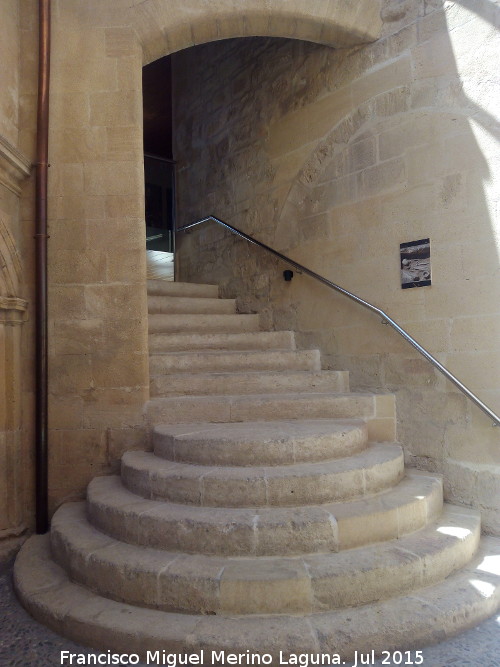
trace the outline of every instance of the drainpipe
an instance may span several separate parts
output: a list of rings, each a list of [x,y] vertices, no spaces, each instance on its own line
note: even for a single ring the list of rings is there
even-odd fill
[[[39,59],[37,125],[35,200],[35,346],[36,353],[35,381],[35,455],[36,533],[41,534],[46,533],[49,525],[48,516],[48,395],[47,292],[47,196],[48,150],[49,91],[50,69],[50,0],[39,0]]]

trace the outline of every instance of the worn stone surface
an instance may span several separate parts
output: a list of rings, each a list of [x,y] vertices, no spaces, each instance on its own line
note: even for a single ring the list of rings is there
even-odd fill
[[[151,425],[162,423],[168,424],[189,423],[194,419],[201,422],[235,422],[261,420],[316,419],[333,418],[343,419],[362,418],[367,422],[369,440],[381,442],[394,441],[395,435],[394,404],[390,413],[384,415],[384,408],[379,409],[376,395],[367,393],[324,393],[308,392],[306,393],[248,394],[200,396],[185,396],[149,399],[146,409],[146,416]]]
[[[143,499],[123,488],[118,478],[108,477],[94,479],[88,489],[88,511],[90,519],[99,529],[118,539],[140,545],[163,549],[177,549],[190,553],[202,553],[226,555],[279,555],[347,549],[382,540],[395,538],[419,529],[438,516],[442,509],[442,486],[439,479],[413,473],[393,488],[387,488],[377,496],[349,502],[324,502],[319,505],[304,505],[297,507],[274,507],[248,508],[243,498],[236,508],[228,502],[223,507],[203,506],[164,501],[160,502]]]
[[[60,662],[60,651],[65,650],[73,653],[96,654],[94,651],[64,638],[35,621],[20,605],[12,589],[11,580],[11,569],[7,566],[3,566],[0,576],[0,604],[3,622],[0,646],[0,659],[5,667],[24,667],[37,664],[41,667],[53,667]],[[439,667],[443,667],[453,664],[459,664],[465,667],[476,667],[477,663],[485,667],[496,667],[498,653],[500,649],[498,629],[499,618],[495,615],[473,629],[434,646],[419,645],[418,649],[422,651],[423,663]],[[381,660],[375,660],[374,665],[382,665]],[[350,667],[351,663],[345,662]]]
[[[181,222],[188,222],[212,213],[384,309],[498,413],[498,312],[498,185],[493,102],[498,76],[492,64],[498,45],[498,8],[479,1],[466,6],[456,3],[388,2],[383,6],[383,39],[359,49],[332,50],[317,45],[264,39],[208,45],[174,55],[175,68],[190,75],[176,78],[176,154],[179,161],[179,194]],[[447,458],[473,466],[486,485],[498,466],[498,429],[449,385],[444,378],[388,327],[381,327],[375,316],[299,274],[289,284],[281,281],[281,263],[213,225],[207,224],[179,240],[179,266],[182,279],[218,281],[225,297],[237,296],[240,309],[260,311],[263,327],[296,329],[299,347],[321,348],[327,367],[351,370],[351,386],[357,389],[383,388],[397,394],[398,434],[410,463],[445,473]],[[432,287],[400,290],[399,243],[431,237]],[[484,508],[478,493],[453,494],[454,499]],[[485,528],[496,533],[499,525],[485,508]]]
[[[478,512],[446,505],[441,516],[420,531],[387,542],[338,553],[307,554],[303,556],[225,558],[200,554],[191,555],[135,546],[114,540],[102,534],[88,523],[82,503],[71,503],[58,510],[55,516],[51,536],[52,551],[56,560],[75,580],[96,592],[116,600],[165,610],[224,614],[285,613],[292,610],[307,613],[358,605],[390,597],[438,582],[467,564],[479,547],[480,523]],[[276,586],[273,593],[265,586]]]
[[[153,2],[54,0],[51,94],[49,206],[50,430],[59,459],[51,464],[51,507],[81,494],[90,476],[116,469],[120,452],[138,446],[143,423],[142,410],[149,393],[144,243],[141,66],[174,51],[178,75],[176,145],[182,213],[187,219],[212,211],[385,308],[498,411],[498,296],[498,151],[495,118],[498,5],[481,0],[465,4],[422,0],[345,3],[263,2]],[[352,371],[353,387],[397,392],[399,424],[408,462],[444,472],[446,459],[472,465],[488,489],[498,466],[498,434],[432,371],[425,370],[412,352],[368,314],[297,275],[290,285],[278,280],[282,265],[206,226],[181,243],[180,268],[186,278],[222,283],[224,297],[240,293],[239,308],[246,312],[260,312],[262,325],[299,329],[298,340],[309,347],[319,344],[330,367],[338,364]],[[16,380],[7,393],[22,409],[17,428],[3,428],[1,461],[22,471],[8,481],[15,526],[32,523],[33,359],[33,232],[34,188],[29,166],[35,162],[37,70],[37,9],[35,0],[5,0],[1,8],[0,214],[13,239],[20,261],[21,279],[15,296],[30,303],[15,357]],[[433,287],[400,293],[397,243],[428,236],[432,239]],[[465,494],[458,499],[484,508],[486,529],[497,532],[496,502]],[[372,421],[371,434],[378,439],[389,433],[388,423]],[[264,38],[227,42],[223,40],[251,35]],[[90,441],[95,458],[89,462],[85,447]],[[214,40],[197,52],[183,49]],[[61,432],[74,434],[63,449]],[[10,260],[1,245],[1,267]]]
[[[122,459],[121,473],[122,481],[129,490],[146,498],[165,499],[175,502],[198,505],[229,507],[248,506],[290,506],[321,503],[358,497],[378,492],[398,483],[403,475],[403,459],[401,447],[392,445],[377,445],[369,448],[357,455],[347,457],[337,460],[266,467],[259,463],[256,467],[249,468],[244,466],[218,467],[211,465],[195,465],[163,460],[147,452],[128,452]]]
[[[78,641],[87,642],[91,636],[96,645],[140,653],[144,658],[146,647],[155,647],[162,639],[164,648],[169,651],[212,649],[263,651],[271,653],[276,660],[280,649],[287,655],[291,652],[323,652],[338,653],[348,660],[357,651],[368,654],[401,649],[416,649],[426,641],[435,642],[451,637],[460,629],[493,613],[498,605],[498,574],[491,559],[498,550],[498,541],[490,538],[468,568],[433,587],[422,589],[418,597],[407,595],[395,600],[377,602],[357,609],[356,617],[362,621],[353,625],[353,610],[349,609],[314,615],[310,623],[301,616],[265,616],[232,618],[168,614],[155,610],[139,609],[131,616],[129,606],[93,595],[69,582],[56,565],[50,565],[46,538],[39,537],[29,541],[16,565],[15,582],[17,590],[27,603],[27,595],[35,594],[29,600],[29,607],[36,617],[48,622],[56,629],[61,629],[64,615],[64,631]],[[28,572],[43,574],[44,585],[40,586]],[[461,591],[460,606],[457,610],[456,592]],[[96,614],[100,625],[96,626]]]
[[[238,371],[310,371],[317,372],[321,370],[319,350],[269,351],[216,351],[212,350],[204,351],[193,350],[180,352],[157,354],[150,357],[149,367],[152,374],[156,375],[174,373],[172,374],[184,373]]]
[[[154,452],[124,452],[120,476],[97,476],[88,486],[86,503],[68,503],[54,514],[50,535],[31,537],[16,559],[15,586],[28,611],[55,629],[93,646],[116,650],[122,642],[142,656],[160,644],[164,650],[237,650],[265,652],[273,656],[316,652],[324,647],[348,659],[358,651],[383,651],[380,635],[374,636],[373,616],[390,647],[399,648],[407,631],[422,641],[456,631],[498,609],[498,540],[480,541],[480,516],[477,511],[443,506],[442,478],[416,471],[404,473],[402,448],[396,444],[369,445],[374,425],[395,424],[394,397],[388,394],[301,393],[255,394],[161,398],[150,401],[149,419],[173,422],[155,428]],[[199,360],[211,357],[211,373],[239,367],[246,355],[259,360],[283,356],[285,375],[302,355],[299,351],[239,351],[169,352],[184,363],[191,357],[207,372]],[[210,423],[183,423],[183,408],[210,414]],[[90,465],[102,449],[97,428],[86,446]],[[317,350],[304,355],[319,364],[320,356]],[[157,296],[169,302],[186,297]],[[61,429],[61,447],[69,433]],[[339,421],[330,419],[332,410],[338,412]],[[480,571],[480,582],[469,579]],[[250,416],[269,420],[255,423]]]
[[[170,426],[160,425],[155,427],[153,435],[154,450],[157,456],[172,460],[200,464],[244,466],[254,465],[257,461],[261,465],[279,465],[306,462],[314,462],[354,455],[367,447],[367,427],[362,421],[334,420],[303,420],[298,422],[294,420],[284,421],[259,422],[251,421],[221,425],[208,423],[187,424]]]
[[[275,332],[261,331],[257,332],[239,333],[218,333],[208,332],[202,333],[154,334],[149,334],[149,349],[150,353],[165,351],[174,351],[190,349],[243,349],[247,350],[254,349],[295,349],[295,341],[294,332],[288,331]]]
[[[301,371],[268,371],[256,373],[250,370],[249,372],[205,373],[188,373],[150,376],[150,397],[161,396],[218,394],[257,393],[270,393],[298,391],[305,392],[334,391],[342,393],[349,390],[348,374],[343,371],[323,371],[319,372]]]

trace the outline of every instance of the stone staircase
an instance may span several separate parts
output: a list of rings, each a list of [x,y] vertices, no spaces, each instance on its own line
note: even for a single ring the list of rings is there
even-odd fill
[[[393,396],[349,392],[347,372],[322,370],[317,350],[296,350],[293,332],[260,332],[258,315],[236,314],[234,300],[218,298],[216,286],[149,281],[151,399],[145,413],[153,429],[153,452],[128,451],[123,457],[120,477],[98,477],[89,485],[86,503],[65,504],[54,515],[50,536],[34,536],[24,546],[15,565],[15,584],[19,597],[34,617],[75,641],[97,648],[146,655],[147,651],[202,654],[201,662],[212,664],[211,650],[270,654],[276,664],[293,654],[339,654],[346,660],[358,652],[407,649],[446,638],[494,613],[500,604],[500,539],[480,537],[480,515],[474,510],[444,504],[440,477],[404,468],[403,452],[396,440]]]

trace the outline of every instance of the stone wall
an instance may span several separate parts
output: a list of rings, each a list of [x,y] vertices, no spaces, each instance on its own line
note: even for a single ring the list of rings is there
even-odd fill
[[[497,100],[498,6],[479,0],[472,2],[389,2],[385,5],[383,38],[369,45],[335,50],[304,42],[267,39],[232,40],[174,54],[176,142],[175,157],[178,161],[179,224],[213,213],[384,309],[491,407],[500,413],[500,291],[499,272],[500,230],[497,217],[499,200]],[[406,343],[368,311],[298,274],[289,284],[280,277],[283,266],[220,229],[208,225],[180,239],[178,258],[181,279],[222,283],[225,296],[238,296],[241,311],[261,311],[264,327],[297,329],[302,347],[321,347],[326,367],[350,369],[353,388],[395,391],[397,396],[398,433],[410,465],[444,473],[447,498],[482,508],[486,530],[500,533],[500,434],[497,428]],[[432,286],[406,290],[400,288],[399,244],[427,237],[431,239]]]
[[[49,169],[50,507],[83,494],[90,477],[115,470],[122,450],[147,445],[142,412],[148,389],[142,150],[141,66],[165,55],[214,40],[258,35],[293,38],[295,42],[259,42],[249,51],[236,45],[206,46],[205,61],[186,51],[191,86],[179,84],[179,109],[183,113],[178,146],[181,161],[195,171],[181,171],[181,186],[190,184],[181,204],[188,217],[208,208],[385,306],[455,369],[497,407],[493,343],[486,341],[485,328],[498,326],[493,305],[498,301],[492,276],[498,265],[491,212],[497,200],[491,127],[495,77],[492,35],[496,6],[489,2],[446,3],[446,15],[437,1],[360,0],[356,2],[257,0],[190,0],[162,2],[155,0],[52,0],[53,26]],[[351,368],[355,385],[396,389],[399,398],[401,431],[410,461],[448,471],[448,494],[494,509],[485,481],[498,491],[492,469],[498,447],[489,425],[370,316],[298,277],[288,286],[276,278],[277,266],[240,243],[227,242],[215,249],[216,234],[206,230],[191,238],[196,247],[182,249],[186,278],[223,281],[225,293],[242,293],[241,308],[262,310],[264,325],[297,327],[303,346],[321,345],[328,365]],[[15,446],[0,437],[0,470],[10,471],[7,457],[21,470],[14,489],[0,476],[0,512],[9,513],[8,530],[32,522],[33,394],[33,180],[29,169],[34,159],[37,82],[37,0],[3,0],[0,10],[0,53],[3,96],[0,102],[0,220],[10,243],[0,246],[2,266],[17,266],[14,291],[1,282],[3,314],[0,355],[5,370],[0,388],[3,404],[19,406],[2,416],[1,429]],[[429,233],[433,240],[434,283],[431,290],[411,290],[403,297],[398,288],[397,244]],[[205,263],[202,273],[195,268],[201,252]],[[340,47],[336,52],[311,42]],[[193,91],[207,96],[202,105]],[[416,413],[407,406],[416,400]],[[409,368],[416,371],[406,383]]]
[[[50,500],[52,509],[65,500],[80,497],[93,476],[117,470],[121,453],[129,447],[146,447],[142,410],[149,395],[147,357],[147,322],[145,276],[145,239],[143,191],[141,67],[142,51],[132,31],[126,26],[115,27],[110,12],[87,13],[89,3],[53,2],[53,34],[52,38],[49,203],[49,356]]]
[[[92,476],[116,471],[123,450],[147,447],[147,435],[143,419],[143,406],[149,395],[142,127],[142,65],[199,42],[248,34],[276,34],[350,45],[378,37],[381,27],[379,1],[334,4],[323,0],[317,3],[250,0],[243,2],[194,0],[169,2],[118,0],[53,0],[49,157],[49,344],[50,348],[49,373],[49,465],[50,509],[67,500],[82,496]],[[31,118],[36,100],[36,82],[23,98],[25,116]],[[22,140],[31,145],[33,134],[27,127]],[[26,198],[26,223],[30,223],[30,198]],[[23,49],[23,54],[32,53],[36,37],[29,48]],[[36,18],[36,10],[25,15]]]
[[[20,48],[19,41],[20,37],[19,24],[19,0],[5,0],[2,5],[2,39],[0,43],[0,59],[2,63],[1,77],[2,93],[0,100],[0,135],[12,144],[17,144],[18,135],[19,97],[19,62]]]
[[[26,488],[30,486],[24,475],[30,468],[30,459],[23,442],[22,393],[22,371],[21,344],[22,328],[26,318],[27,302],[17,296],[21,266],[12,236],[0,213],[0,259],[1,263],[0,280],[0,539],[20,534],[25,530],[26,502]]]
[[[29,495],[31,488],[31,458],[27,443],[29,429],[25,425],[24,399],[30,376],[23,356],[23,341],[26,337],[28,327],[25,323],[29,313],[23,276],[26,267],[22,259],[22,232],[20,224],[20,199],[30,173],[30,160],[21,149],[19,139],[21,119],[20,102],[20,93],[22,85],[22,71],[20,58],[21,40],[21,13],[19,0],[6,0],[2,5],[2,20],[0,24],[0,61],[2,65],[0,76],[2,94],[0,98],[0,539],[21,534],[27,527],[29,511]]]

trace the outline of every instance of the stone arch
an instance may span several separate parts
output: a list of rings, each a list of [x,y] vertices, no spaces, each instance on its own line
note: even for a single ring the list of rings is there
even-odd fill
[[[186,3],[175,3],[147,0],[130,7],[131,19],[143,47],[144,65],[163,56],[197,44],[237,37],[260,36],[283,37],[315,42],[337,47],[345,47],[373,41],[380,37],[382,25],[381,12],[382,0],[360,0],[356,2],[345,2],[341,0],[323,0],[313,3],[308,0],[297,0],[293,2],[278,0],[247,0],[244,4],[232,0],[202,1]]]

